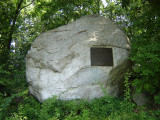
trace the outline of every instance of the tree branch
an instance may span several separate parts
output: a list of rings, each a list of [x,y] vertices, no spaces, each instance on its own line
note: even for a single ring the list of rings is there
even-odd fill
[[[8,41],[7,45],[7,49],[10,50],[11,40],[12,42],[12,36],[15,26],[16,21],[19,13],[19,10],[23,2],[23,0],[20,0],[20,1],[15,12],[15,15],[13,19],[13,23],[10,30]]]
[[[11,27],[8,39],[7,48],[9,51],[10,49],[10,48],[12,40],[12,35],[14,31],[15,25],[19,14],[21,10],[30,5],[35,1],[33,0],[31,0],[33,1],[29,4],[21,8],[21,6],[23,2],[23,0],[20,0],[20,1],[15,12],[15,15],[13,19],[13,23]]]
[[[29,4],[23,7],[18,11],[20,11],[26,7],[30,6],[34,1],[35,0],[31,0],[33,1]]]

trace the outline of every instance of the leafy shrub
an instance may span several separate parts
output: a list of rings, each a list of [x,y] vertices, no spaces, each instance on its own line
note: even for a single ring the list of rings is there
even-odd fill
[[[155,97],[154,95],[154,100],[156,104],[160,105],[160,91]]]
[[[117,98],[109,96],[107,94],[103,97],[99,98],[96,98],[92,100],[83,100],[79,99],[75,100],[59,100],[55,97],[48,99],[42,103],[38,101],[32,96],[28,94],[28,88],[26,88],[26,83],[24,76],[25,72],[17,70],[17,71],[13,72],[16,74],[14,78],[16,80],[17,78],[16,85],[14,82],[12,88],[13,89],[11,93],[17,93],[15,94],[11,94],[11,96],[4,96],[4,94],[1,94],[0,99],[1,104],[0,105],[1,106],[0,111],[0,118],[2,119],[15,120],[19,119],[24,120],[30,120],[34,119],[39,120],[96,120],[98,119],[105,120],[135,119],[151,119],[156,120],[160,115],[160,111],[158,110],[149,112],[142,109],[137,112],[135,107],[131,101],[130,84],[129,80],[131,73],[126,73],[124,86],[125,84],[125,98]],[[154,98],[158,101],[159,96],[158,95]],[[25,84],[21,86],[21,82]],[[5,75],[9,75],[10,74],[5,73]],[[17,74],[22,73],[19,75]],[[6,80],[9,80],[9,76],[8,79]]]
[[[135,21],[133,25],[134,29],[134,36],[132,40],[131,41],[131,60],[135,63],[133,68],[134,70],[134,74],[133,74],[136,78],[133,82],[133,86],[137,86],[136,87],[137,92],[143,92],[153,96],[157,94],[160,90],[159,85],[160,87],[160,28],[160,19],[158,11],[156,11],[150,7],[147,7],[147,6],[143,8],[145,11],[141,16],[137,18],[136,23]]]
[[[157,91],[159,91],[160,80],[159,82],[160,75],[159,72],[160,74],[160,42],[156,41],[151,41],[149,37],[148,39],[146,38],[140,37],[136,39],[135,40],[132,45],[132,55],[131,59],[134,61],[135,61],[134,71],[137,78],[134,80],[133,84],[139,92],[146,92],[149,94],[154,95],[152,94],[157,94]]]

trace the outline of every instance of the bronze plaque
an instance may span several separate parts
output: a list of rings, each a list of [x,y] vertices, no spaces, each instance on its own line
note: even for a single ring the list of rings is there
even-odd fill
[[[91,66],[113,66],[113,59],[112,48],[90,48],[91,58]]]

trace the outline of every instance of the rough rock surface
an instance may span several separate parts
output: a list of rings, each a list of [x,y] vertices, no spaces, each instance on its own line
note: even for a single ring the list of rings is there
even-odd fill
[[[103,96],[103,91],[101,87],[105,87],[108,93],[115,96],[119,96],[119,85],[121,81],[123,75],[117,74],[122,71],[128,69],[121,64],[128,59],[129,53],[128,49],[129,45],[127,37],[116,24],[109,19],[101,16],[93,15],[88,16],[83,16],[78,20],[72,23],[44,33],[39,36],[33,43],[31,48],[28,52],[26,59],[26,71],[27,81],[29,85],[30,92],[40,101],[44,101],[46,99],[55,95],[60,99],[65,99],[63,100],[71,99],[88,98],[90,99]],[[112,48],[113,52],[113,66],[91,66],[90,51],[90,47],[105,48]],[[122,67],[117,67],[121,65]],[[114,75],[114,71],[116,72]]]
[[[144,93],[137,93],[133,95],[133,100],[138,106],[142,106],[146,104],[148,101]]]

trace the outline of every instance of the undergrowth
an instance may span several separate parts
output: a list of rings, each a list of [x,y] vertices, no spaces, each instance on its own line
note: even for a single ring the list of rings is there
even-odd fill
[[[5,89],[1,89],[0,94],[0,120],[137,120],[156,120],[160,119],[160,110],[158,109],[151,110],[146,107],[137,107],[132,101],[130,87],[129,76],[130,78],[130,73],[126,73],[124,85],[125,86],[124,97],[120,98],[111,97],[105,93],[105,96],[100,98],[96,98],[92,100],[84,100],[80,99],[72,100],[59,100],[55,98],[57,97],[50,98],[45,101],[42,104],[38,101],[31,95],[29,93],[27,85],[25,78],[25,69],[24,69],[20,71],[14,71],[15,77],[7,77],[5,76],[10,76],[10,73],[2,71],[0,68],[1,78],[5,78],[6,77],[8,79],[3,80],[2,84],[3,86],[7,86],[11,85],[8,91],[8,93],[3,91]],[[159,99],[160,97],[159,96],[155,96],[155,100],[157,101],[156,105],[160,105]],[[13,81],[16,81],[16,83],[12,84]],[[7,83],[6,80],[11,82]]]
[[[7,101],[4,102],[7,103],[11,103],[4,109],[8,109],[7,110],[3,110],[4,114],[0,117],[5,120],[129,120],[127,119],[133,120],[137,119],[138,120],[159,120],[160,116],[159,117],[160,111],[156,110],[154,111],[146,110],[146,108],[145,107],[137,108],[134,106],[128,106],[124,100],[123,98],[105,97],[97,98],[91,101],[85,100],[67,100],[69,101],[58,100],[54,97],[47,100],[42,103],[39,102],[35,100],[35,98],[29,95],[29,97],[26,92],[23,96],[23,101],[20,102],[16,109],[14,105],[13,107],[13,102],[11,102],[12,97],[11,99]]]

